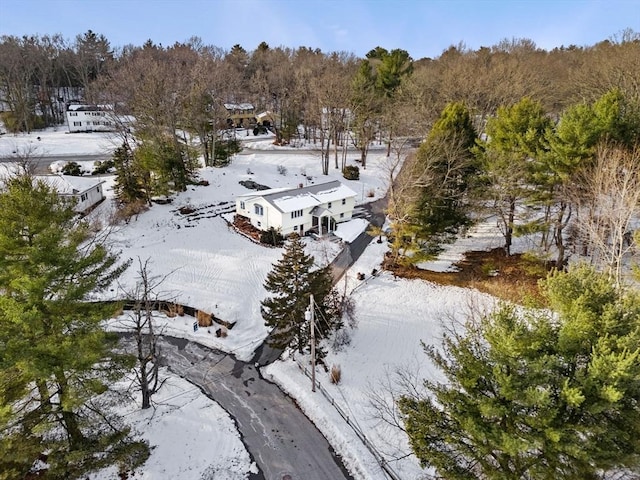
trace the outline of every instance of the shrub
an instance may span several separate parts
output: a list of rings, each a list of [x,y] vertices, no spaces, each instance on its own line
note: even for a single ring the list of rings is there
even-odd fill
[[[208,327],[212,325],[213,325],[211,314],[198,310],[196,313],[196,317],[198,324],[198,326],[203,327]]]
[[[490,259],[486,260],[481,266],[481,270],[483,274],[484,275],[488,277],[493,277],[498,275],[499,271],[498,267],[494,261]]]
[[[113,216],[112,215],[111,222],[113,224],[117,224],[123,221],[128,224],[133,216],[136,216],[145,211],[149,208],[148,204],[142,199],[138,199],[134,201],[129,203],[123,203],[119,204],[118,208]]]
[[[177,313],[174,304],[166,304],[164,309],[161,310],[167,317],[172,318],[176,317]]]
[[[22,132],[29,130],[37,130],[45,128],[44,118],[41,116],[30,114],[27,119],[29,126],[28,128],[23,118],[18,118],[13,111],[0,112],[0,118],[4,124],[7,130],[13,133]]]
[[[287,169],[286,167],[282,165],[278,165],[277,168],[277,172],[281,175],[286,176],[287,174]]]
[[[62,173],[66,175],[77,176],[81,176],[83,172],[80,166],[77,162],[68,162],[62,169]]]
[[[267,230],[261,232],[260,237],[260,242],[264,244],[275,246],[281,246],[284,242],[284,238],[278,229],[272,227]]]
[[[343,350],[347,346],[351,344],[351,336],[350,331],[344,328],[342,328],[335,332],[332,338],[331,349],[332,347],[333,352],[339,352]]]
[[[97,174],[105,174],[110,172],[115,166],[114,161],[110,159],[103,162],[99,161],[94,162],[94,173]]]
[[[375,190],[373,189],[371,189],[367,191],[367,197],[371,198],[375,196]]]
[[[195,208],[189,205],[186,205],[181,207],[177,210],[183,215],[188,215],[193,213],[197,210]]]
[[[344,178],[348,180],[359,180],[359,167],[354,165],[348,165],[343,168],[342,173]]]
[[[240,152],[242,149],[241,141],[237,139],[229,139],[227,140],[218,140],[215,144],[214,166],[220,167],[229,165],[231,162],[231,157],[236,154]]]
[[[338,365],[333,364],[331,368],[330,375],[330,380],[332,384],[339,384],[341,379],[341,369],[339,365]]]

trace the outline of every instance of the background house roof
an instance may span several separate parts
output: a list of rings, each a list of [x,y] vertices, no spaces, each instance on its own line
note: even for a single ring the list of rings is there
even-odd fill
[[[105,182],[95,178],[64,175],[38,175],[33,178],[42,181],[62,195],[70,195],[81,194]]]
[[[109,105],[99,105],[77,104],[70,104],[67,108],[68,111],[112,111],[113,107]]]
[[[237,103],[239,104],[231,103],[225,103],[224,105],[225,109],[226,109],[230,111],[235,111],[239,110],[242,111],[253,110],[254,108],[252,104],[248,103]]]

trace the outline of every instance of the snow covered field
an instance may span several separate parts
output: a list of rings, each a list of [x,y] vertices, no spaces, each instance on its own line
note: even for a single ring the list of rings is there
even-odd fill
[[[247,149],[226,168],[203,168],[201,176],[210,186],[192,186],[168,205],[156,205],[126,225],[119,225],[110,233],[109,240],[122,259],[135,261],[108,295],[116,298],[135,283],[137,259],[150,260],[151,275],[168,277],[162,285],[164,297],[215,314],[217,318],[236,323],[225,338],[218,338],[203,328],[194,333],[189,317],[160,318],[167,334],[184,337],[234,354],[246,361],[268,333],[258,307],[267,294],[262,285],[272,266],[282,255],[282,249],[258,246],[229,228],[225,218],[230,218],[235,195],[249,191],[237,182],[250,179],[270,187],[295,186],[311,177],[314,183],[340,179],[360,194],[357,204],[382,197],[386,190],[387,160],[382,147],[373,149],[359,181],[347,181],[332,167],[328,177],[321,175],[320,155],[308,149],[276,149],[269,137],[248,137]],[[422,378],[435,375],[422,352],[421,342],[438,342],[442,322],[462,318],[470,303],[490,304],[491,299],[471,290],[440,286],[417,280],[395,279],[385,271],[372,278],[372,269],[378,270],[387,244],[373,242],[339,284],[353,295],[358,323],[349,345],[328,355],[327,365],[339,365],[343,374],[339,386],[330,383],[328,374],[318,371],[318,380],[334,400],[402,478],[416,479],[425,474],[409,451],[405,435],[383,426],[370,405],[370,392],[384,393],[383,386],[399,368],[414,372]],[[158,445],[138,478],[201,478],[188,465],[202,473],[207,469],[205,454],[185,442],[193,430],[194,439],[210,430],[233,445],[238,433],[229,431],[226,422],[208,399],[198,398],[199,391],[176,397],[170,418],[163,415],[151,427],[144,413],[131,414],[127,417],[145,432],[152,445]],[[335,447],[356,479],[386,479],[375,459],[321,392],[310,393],[310,381],[291,358],[265,368],[262,373],[280,384],[295,399]],[[23,145],[35,144],[49,155],[98,153],[108,142],[105,134],[64,134],[59,131],[0,137],[0,158]],[[495,225],[480,225],[428,267],[446,271],[465,249],[497,245]],[[214,478],[241,478],[251,470],[247,453],[230,447],[229,460],[223,465],[213,466],[220,458],[209,454],[210,467],[236,473]],[[337,243],[308,240],[309,251],[322,263],[336,255]],[[339,228],[337,233],[349,242],[366,227],[363,221],[355,220]],[[92,214],[106,228],[112,211],[109,200]],[[177,211],[182,206],[191,206],[198,214],[187,218]],[[163,454],[164,445],[171,445],[176,454]],[[357,281],[356,272],[365,272],[365,281]],[[358,152],[349,153],[349,163],[353,165]],[[181,437],[174,436],[174,426],[180,425]],[[113,194],[108,183],[107,195]]]

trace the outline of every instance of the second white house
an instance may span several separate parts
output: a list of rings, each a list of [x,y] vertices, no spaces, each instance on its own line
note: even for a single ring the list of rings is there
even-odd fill
[[[354,191],[339,181],[335,180],[326,183],[296,188],[278,188],[253,192],[241,195],[236,198],[236,213],[249,219],[252,225],[261,230],[278,229],[284,236],[294,233],[302,235],[312,230],[322,235],[334,231],[339,223],[351,220],[357,195]]]
[[[65,175],[36,175],[34,179],[45,183],[57,192],[60,197],[75,201],[74,211],[82,215],[88,212],[105,198],[103,191],[104,180],[96,177],[84,177]]]

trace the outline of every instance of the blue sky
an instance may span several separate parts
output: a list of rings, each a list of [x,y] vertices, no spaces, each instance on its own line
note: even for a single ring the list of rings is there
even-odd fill
[[[128,44],[142,45],[148,38],[165,47],[197,35],[206,44],[228,49],[238,43],[251,52],[262,40],[273,46],[320,48],[323,52],[348,51],[361,57],[376,46],[406,49],[414,59],[439,56],[447,47],[462,42],[471,49],[493,45],[506,38],[527,38],[533,40],[538,47],[548,49],[564,45],[590,45],[609,38],[628,27],[640,33],[640,0],[198,0],[0,0],[0,35],[50,34],[59,33],[70,40],[90,29],[107,37],[114,48]]]

